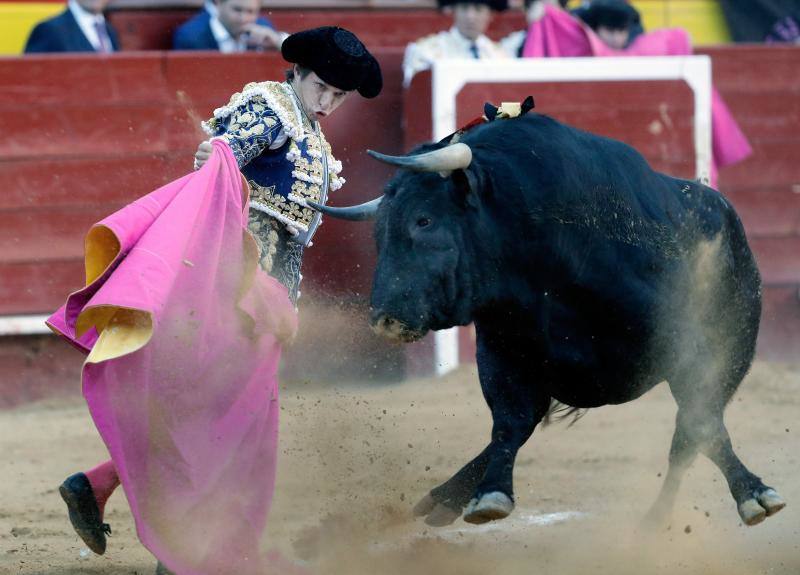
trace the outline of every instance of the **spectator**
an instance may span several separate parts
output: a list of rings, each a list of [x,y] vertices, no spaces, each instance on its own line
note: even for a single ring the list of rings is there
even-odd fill
[[[277,31],[269,20],[259,17],[260,0],[216,0],[216,2],[207,1],[203,10],[177,29],[173,37],[173,48],[179,50],[215,50],[225,53],[243,52],[249,50],[278,50],[287,34]]]
[[[110,0],[68,0],[66,10],[60,14],[36,25],[29,37],[25,47],[24,53],[75,52],[87,52],[110,53],[119,50],[117,35],[113,27],[105,20],[103,12]]]
[[[522,53],[523,57],[560,57],[655,56],[683,56],[692,54],[692,46],[687,31],[678,28],[657,30],[647,33],[641,33],[632,40],[628,39],[627,46],[622,50],[612,48],[589,27],[570,14],[553,6],[545,6],[543,16],[531,23]],[[712,133],[713,155],[710,178],[711,185],[715,186],[719,168],[739,162],[751,155],[752,149],[747,139],[736,122],[727,106],[717,91],[712,89]],[[593,0],[599,4],[601,0]]]
[[[743,42],[789,43],[800,44],[800,2],[796,0],[722,0],[721,5],[734,41]]]
[[[571,12],[589,26],[608,47],[618,50],[622,50],[628,47],[636,37],[643,33],[639,12],[624,0],[591,0]]]
[[[568,0],[524,0],[524,8],[528,27],[533,22],[539,20],[544,14],[544,6],[547,5],[559,6],[565,9]],[[521,57],[523,48],[527,35],[527,29],[513,32],[501,40],[500,44],[509,56],[516,57]]]
[[[488,38],[485,33],[491,21],[493,11],[504,11],[507,7],[507,0],[473,0],[469,1],[453,0],[438,0],[439,8],[453,17],[453,26],[448,30],[419,39],[407,46],[403,63],[404,83],[406,87],[415,73],[430,68],[434,60],[454,58],[474,58],[479,59],[508,57],[502,47]]]

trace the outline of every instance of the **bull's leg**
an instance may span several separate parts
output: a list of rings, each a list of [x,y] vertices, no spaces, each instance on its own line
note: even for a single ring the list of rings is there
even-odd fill
[[[685,424],[679,413],[676,419],[676,426],[673,436],[669,456],[669,466],[659,496],[645,517],[644,524],[648,527],[656,527],[662,525],[671,513],[683,475],[695,458],[698,452],[697,445],[685,428]]]
[[[502,400],[493,402],[492,410],[493,420],[492,440],[488,448],[488,460],[484,476],[476,488],[472,499],[465,510],[464,521],[478,524],[507,517],[514,508],[513,481],[513,469],[518,450],[528,439],[549,408],[549,397],[540,404],[534,404],[530,393],[513,393],[503,395]]]
[[[467,505],[472,497],[476,487],[484,475],[488,461],[489,448],[487,447],[476,457],[463,467],[450,479],[430,491],[414,508],[414,515],[419,516],[426,516],[425,523],[434,526],[441,526],[450,524],[461,516],[463,508]]]
[[[700,429],[699,434],[704,437],[700,443],[700,450],[714,462],[724,475],[732,495],[737,504],[739,514],[743,522],[748,525],[758,524],[768,516],[778,512],[785,506],[785,502],[774,489],[765,485],[761,479],[748,470],[735,453],[732,447],[731,441],[720,414],[716,420],[708,424],[708,429]]]
[[[529,372],[531,359],[498,338],[493,340],[478,330],[478,362],[482,391],[494,417],[491,443],[477,456],[447,481],[435,488],[418,503],[414,510],[416,515],[426,516],[426,523],[433,525],[448,525],[459,517],[464,507],[468,506],[464,519],[470,522],[479,523],[507,516],[513,508],[513,493],[512,478],[514,462],[518,449],[522,446],[549,409],[551,396],[535,388],[525,375]]]
[[[686,385],[670,382],[670,387],[679,407],[673,449],[676,453],[676,462],[673,470],[673,450],[670,455],[670,467],[661,493],[648,518],[658,519],[664,517],[671,509],[681,475],[697,451],[701,452],[717,465],[725,477],[741,518],[748,525],[755,525],[784,507],[785,503],[775,490],[765,485],[758,476],[749,471],[734,452],[728,432],[723,421],[724,408],[743,376],[736,373],[735,384],[713,386],[709,378],[691,385]]]
[[[551,396],[530,381],[530,358],[523,350],[531,349],[524,345],[509,345],[504,333],[496,337],[478,331],[478,364],[482,390],[492,413],[493,423],[491,442],[484,452],[487,459],[484,475],[474,490],[473,497],[465,511],[464,520],[471,523],[481,523],[506,517],[514,508],[513,481],[513,469],[518,450],[527,440],[549,409]]]

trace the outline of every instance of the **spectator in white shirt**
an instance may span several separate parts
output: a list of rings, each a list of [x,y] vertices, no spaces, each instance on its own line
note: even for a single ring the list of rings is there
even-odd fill
[[[403,65],[405,86],[409,84],[414,74],[430,67],[435,60],[452,58],[473,59],[508,58],[504,50],[485,35],[495,11],[501,11],[507,8],[507,0],[472,0],[468,1],[454,0],[439,0],[439,6],[444,12],[453,15],[453,27],[449,30],[440,32],[420,39],[408,45],[405,52]]]

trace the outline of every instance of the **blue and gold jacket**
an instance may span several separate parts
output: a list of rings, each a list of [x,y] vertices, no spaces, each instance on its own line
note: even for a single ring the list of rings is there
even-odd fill
[[[345,182],[339,175],[343,166],[333,156],[329,145],[316,122],[311,122],[302,111],[292,89],[287,83],[263,82],[247,84],[242,91],[233,95],[227,105],[215,110],[213,118],[202,125],[208,133],[228,143],[250,187],[250,208],[267,213],[280,222],[291,225],[299,231],[296,241],[307,246],[320,223],[321,215],[306,204],[307,199],[324,204],[329,191],[338,190]]]
[[[233,95],[227,105],[215,110],[213,118],[202,124],[208,134],[224,141],[229,145],[250,188],[248,229],[253,233],[260,250],[259,266],[286,286],[293,303],[299,298],[300,271],[303,249],[311,244],[311,239],[321,222],[321,214],[307,206],[307,199],[324,204],[329,192],[341,188],[345,180],[339,176],[342,166],[332,155],[330,147],[316,122],[312,122],[305,116],[292,89],[287,83],[263,82],[247,84],[242,91]],[[296,237],[289,234],[285,225],[292,225],[299,232]]]

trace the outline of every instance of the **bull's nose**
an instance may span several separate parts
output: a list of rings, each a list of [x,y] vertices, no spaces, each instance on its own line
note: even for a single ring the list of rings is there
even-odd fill
[[[398,341],[407,342],[418,341],[426,332],[412,329],[402,321],[385,313],[373,313],[372,328],[376,334]]]
[[[377,330],[384,330],[389,328],[396,322],[394,320],[384,313],[373,313],[371,321],[372,327]]]
[[[372,326],[376,326],[387,318],[387,314],[383,310],[370,307],[370,322]]]
[[[400,321],[386,314],[377,314],[372,323],[372,328],[374,332],[385,337],[396,338],[400,337],[406,330],[405,325]]]

